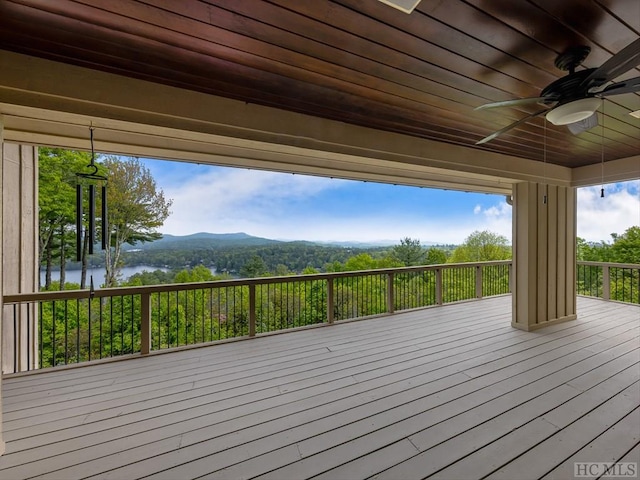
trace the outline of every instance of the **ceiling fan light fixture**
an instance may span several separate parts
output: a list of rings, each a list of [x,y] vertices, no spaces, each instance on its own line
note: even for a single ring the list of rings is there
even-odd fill
[[[581,121],[593,115],[597,110],[601,103],[601,99],[591,97],[593,98],[585,98],[566,103],[553,109],[546,114],[546,117],[548,121],[555,125],[565,125]]]
[[[410,14],[416,7],[421,0],[378,0],[383,3],[399,10],[405,13]]]

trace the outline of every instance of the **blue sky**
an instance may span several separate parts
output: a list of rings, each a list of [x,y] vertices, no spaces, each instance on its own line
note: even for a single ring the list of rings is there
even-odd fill
[[[183,235],[205,231],[216,233],[245,232],[252,235],[285,240],[388,242],[394,244],[406,236],[420,239],[422,243],[459,244],[474,230],[490,230],[511,239],[511,207],[507,205],[503,196],[390,185],[185,163],[143,159],[143,163],[149,168],[158,185],[173,202],[172,213],[160,231],[167,234]],[[640,181],[605,186],[606,194],[604,200],[599,197],[599,186],[578,189],[578,235],[590,241],[610,240],[610,233],[622,233],[631,225],[640,225]]]

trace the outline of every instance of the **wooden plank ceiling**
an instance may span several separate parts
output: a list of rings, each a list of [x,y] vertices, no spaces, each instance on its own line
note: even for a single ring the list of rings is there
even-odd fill
[[[544,160],[545,121],[542,115],[479,147],[473,144],[487,135],[541,108],[538,104],[474,112],[474,107],[489,102],[537,96],[545,86],[566,74],[553,66],[557,55],[573,45],[588,45],[592,50],[583,67],[597,67],[640,36],[640,0],[423,0],[410,16],[374,0],[0,0],[0,48],[166,84],[384,130],[538,160]],[[600,162],[603,150],[606,161],[640,154],[640,120],[628,114],[640,108],[640,93],[611,96],[605,103],[604,150],[601,125],[574,137],[565,127],[546,124],[546,160],[563,166],[581,166]],[[640,76],[639,67],[622,74],[620,79]]]

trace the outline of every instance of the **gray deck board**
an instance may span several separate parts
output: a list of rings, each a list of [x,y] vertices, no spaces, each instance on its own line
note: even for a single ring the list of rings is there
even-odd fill
[[[559,324],[537,332],[523,332],[510,327],[511,297],[504,296],[276,335],[114,362],[8,377],[3,380],[4,431],[8,452],[0,458],[0,479],[27,478],[265,478],[279,479],[322,478],[445,478],[565,478],[576,461],[632,461],[637,456],[640,391],[640,307],[579,297],[578,321]]]

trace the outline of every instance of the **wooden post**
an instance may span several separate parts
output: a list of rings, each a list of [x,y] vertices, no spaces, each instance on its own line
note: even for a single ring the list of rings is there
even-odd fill
[[[151,308],[150,293],[142,293],[141,296],[141,354],[144,355],[149,354],[151,349]]]
[[[3,202],[4,190],[2,178],[3,178],[4,155],[3,126],[4,124],[2,115],[0,115],[0,259],[4,259],[3,242],[5,234],[3,230]],[[4,320],[3,309],[4,282],[0,281],[0,377],[2,372],[2,353],[3,347],[2,336],[3,320]],[[5,442],[3,441],[2,412],[2,382],[0,378],[0,455],[4,454],[5,450]],[[3,266],[4,262],[0,260],[0,279],[3,279]]]
[[[609,265],[603,265],[602,269],[603,279],[603,299],[606,300],[610,300],[610,294],[611,290],[610,283],[610,270]]]
[[[482,266],[477,264],[476,268],[475,283],[475,290],[476,298],[480,299],[481,298],[483,297],[483,293],[482,289],[483,285],[483,281]]]
[[[334,287],[333,278],[328,278],[327,281],[327,321],[329,324],[333,324],[335,319],[334,316]]]
[[[249,286],[249,337],[255,337],[256,333],[256,287],[252,282]]]
[[[391,314],[394,313],[395,308],[394,303],[394,273],[388,273],[387,278],[387,312]]]
[[[437,305],[441,305],[443,304],[443,300],[442,277],[442,268],[436,268],[435,271],[436,285],[436,289],[435,293],[436,297],[436,303]]]

